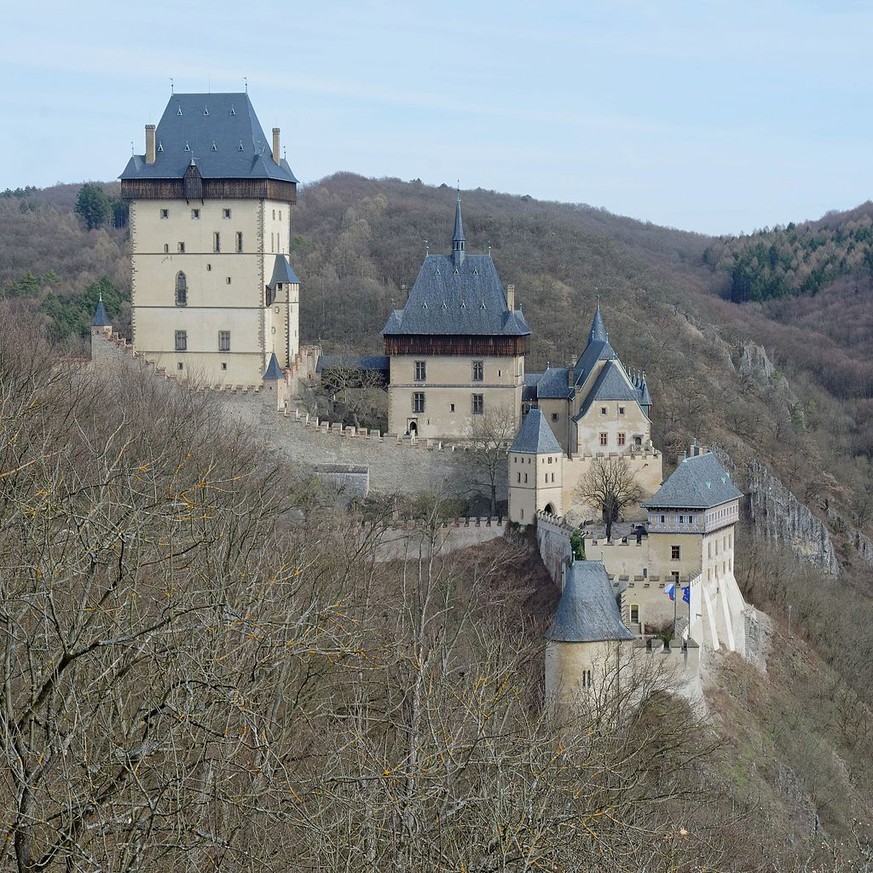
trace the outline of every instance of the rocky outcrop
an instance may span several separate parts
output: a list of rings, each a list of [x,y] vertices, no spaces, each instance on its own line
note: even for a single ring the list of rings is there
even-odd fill
[[[741,376],[751,377],[763,383],[769,383],[776,371],[763,346],[748,342],[742,345],[737,369]]]
[[[749,466],[748,492],[750,512],[757,532],[768,539],[785,547],[802,559],[823,569],[834,576],[839,574],[840,569],[829,533],[825,524],[815,516],[762,464],[754,461]]]

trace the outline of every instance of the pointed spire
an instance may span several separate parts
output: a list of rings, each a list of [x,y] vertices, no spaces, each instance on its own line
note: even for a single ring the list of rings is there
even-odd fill
[[[456,204],[454,228],[452,240],[452,254],[454,265],[457,269],[462,264],[465,258],[465,240],[462,220],[460,191],[458,191]]]
[[[275,352],[272,352],[268,366],[263,376],[263,380],[282,380],[282,372],[277,359]]]
[[[598,302],[589,334],[589,342],[598,341],[608,342],[608,336]]]
[[[93,327],[103,327],[110,326],[111,322],[108,320],[102,298],[102,292],[99,297],[98,303],[91,323]]]

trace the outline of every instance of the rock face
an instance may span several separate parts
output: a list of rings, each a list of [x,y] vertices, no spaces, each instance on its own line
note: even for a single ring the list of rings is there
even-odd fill
[[[768,539],[789,549],[800,558],[820,567],[835,576],[839,575],[840,569],[828,531],[824,523],[817,518],[763,465],[753,461],[749,466],[748,475],[749,508],[756,530]]]
[[[749,342],[743,344],[737,369],[740,375],[750,377],[762,382],[770,382],[775,372],[775,368],[763,347]]]

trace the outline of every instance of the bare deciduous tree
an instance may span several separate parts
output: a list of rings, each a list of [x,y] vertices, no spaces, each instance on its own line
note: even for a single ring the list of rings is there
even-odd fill
[[[612,524],[619,519],[623,509],[638,503],[644,495],[627,463],[621,458],[594,458],[588,472],[577,486],[576,497],[600,511],[606,527],[606,540],[611,538]]]

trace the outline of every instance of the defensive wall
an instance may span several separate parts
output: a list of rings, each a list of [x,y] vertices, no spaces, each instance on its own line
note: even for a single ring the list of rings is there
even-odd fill
[[[486,474],[476,462],[475,454],[466,447],[433,440],[394,436],[322,421],[299,410],[276,409],[276,395],[262,387],[226,386],[206,386],[227,419],[244,425],[260,443],[288,462],[311,468],[367,467],[368,490],[382,494],[405,494],[429,491],[443,497],[470,501],[487,496],[489,489]],[[124,339],[92,331],[92,361],[99,366],[121,366],[151,371],[159,378],[175,381],[174,377],[147,361]],[[495,470],[498,499],[505,500],[507,492],[507,465],[500,462]],[[359,484],[363,474],[359,472],[355,477]]]

